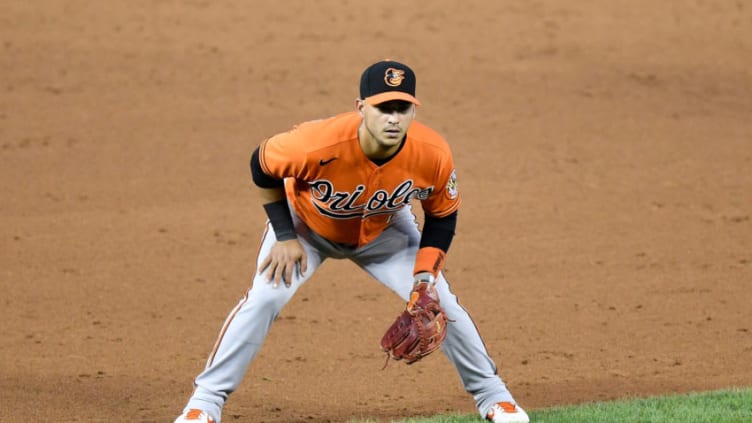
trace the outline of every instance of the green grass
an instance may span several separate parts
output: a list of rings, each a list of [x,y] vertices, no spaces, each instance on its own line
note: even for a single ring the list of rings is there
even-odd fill
[[[742,389],[731,389],[709,392],[646,398],[629,399],[610,402],[597,402],[578,405],[535,410],[527,410],[532,423],[579,423],[586,422],[609,423],[741,423],[752,422],[752,387]],[[416,418],[401,420],[398,423],[479,423],[484,421],[477,415],[436,416],[432,418]],[[369,422],[368,420],[358,420],[362,423]]]
[[[752,422],[752,389],[734,389],[720,391],[639,399],[587,404],[576,407],[564,407],[542,410],[534,410],[530,413],[532,422],[563,422],[592,422],[615,423],[620,422],[651,423],[687,422],[696,423],[733,423]]]

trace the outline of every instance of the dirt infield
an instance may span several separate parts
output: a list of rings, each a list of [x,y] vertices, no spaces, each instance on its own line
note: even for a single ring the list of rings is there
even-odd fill
[[[742,1],[447,1],[382,3],[347,1],[214,2],[194,0],[109,2],[4,0],[0,5],[0,301],[0,420],[4,422],[170,422],[182,408],[226,315],[247,288],[265,216],[249,182],[248,157],[260,140],[293,124],[352,109],[362,67],[387,56],[411,64],[418,76],[419,118],[444,134],[453,147],[464,201],[457,234],[447,261],[447,274],[463,304],[470,310],[505,381],[522,405],[529,409],[595,400],[752,385],[752,37],[752,6]],[[403,303],[348,262],[327,262],[284,310],[256,361],[225,409],[225,422],[341,421],[357,417],[386,419],[443,412],[472,413],[475,406],[441,353],[410,367],[395,362],[384,370],[378,340]]]

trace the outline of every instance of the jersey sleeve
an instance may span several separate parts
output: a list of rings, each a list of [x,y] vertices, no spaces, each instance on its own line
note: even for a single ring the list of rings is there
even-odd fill
[[[259,162],[264,173],[274,178],[283,179],[287,177],[292,177],[299,178],[305,171],[305,167],[307,155],[305,128],[300,126],[294,128],[289,131],[278,134],[262,142],[259,148]]]
[[[438,161],[434,178],[435,182],[435,189],[428,198],[422,201],[422,208],[428,214],[434,217],[445,217],[457,211],[461,203],[461,199],[458,187],[457,176],[456,171],[451,154],[446,154],[442,159]]]

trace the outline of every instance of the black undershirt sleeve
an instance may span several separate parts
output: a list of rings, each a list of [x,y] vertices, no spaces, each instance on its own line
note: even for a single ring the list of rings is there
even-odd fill
[[[253,181],[258,186],[262,188],[275,188],[284,186],[284,180],[274,178],[264,173],[260,163],[259,154],[260,147],[257,147],[252,154],[250,162],[250,167]]]
[[[296,235],[288,203],[286,198],[275,202],[264,204],[264,208],[278,241],[283,241],[296,238]],[[251,156],[250,165],[253,182],[259,187],[268,189],[275,188],[280,188],[284,186],[284,180],[274,178],[264,173],[260,164],[259,153],[259,148],[256,148]]]
[[[276,238],[279,241],[284,241],[297,238],[288,203],[286,199],[285,199],[274,202],[265,204],[263,206],[271,224]]]
[[[447,216],[439,218],[425,214],[423,229],[419,247],[433,247],[438,248],[446,253],[448,250],[454,236],[457,222],[458,211]]]

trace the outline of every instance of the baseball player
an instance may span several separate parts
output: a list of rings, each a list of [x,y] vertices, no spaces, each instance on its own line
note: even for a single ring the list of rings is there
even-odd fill
[[[257,269],[251,288],[229,314],[203,371],[195,379],[193,393],[175,423],[202,422],[220,423],[222,409],[228,397],[239,385],[251,361],[257,354],[271,326],[283,307],[326,259],[349,259],[375,279],[407,301],[418,283],[428,283],[434,287],[449,322],[441,349],[456,368],[467,392],[472,395],[481,416],[493,422],[529,422],[528,416],[516,402],[501,379],[469,314],[458,302],[442,272],[442,266],[454,234],[461,199],[452,154],[446,141],[437,133],[414,119],[419,100],[415,97],[416,81],[414,72],[404,64],[387,60],[370,65],[362,74],[354,111],[321,120],[306,122],[262,142],[251,156],[252,179],[258,187],[268,219],[257,259]],[[419,230],[410,203],[418,200],[424,213],[423,230]]]

